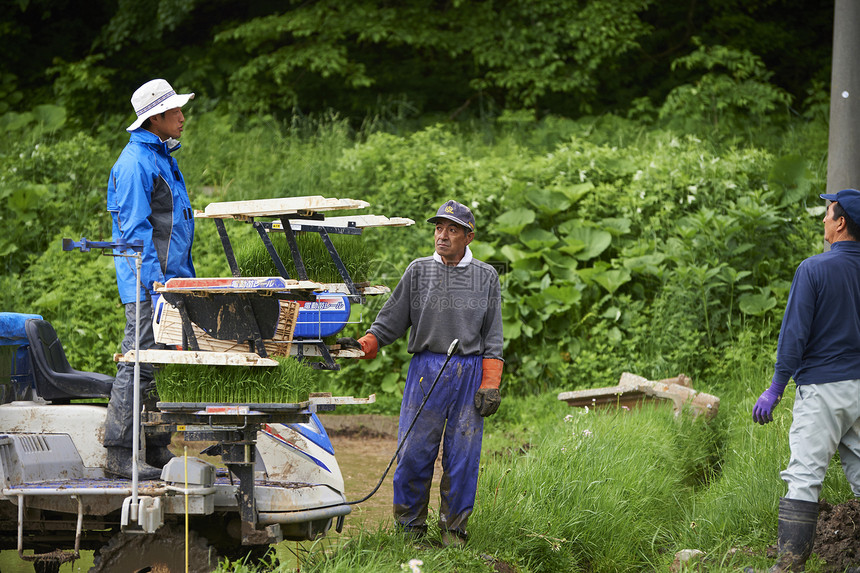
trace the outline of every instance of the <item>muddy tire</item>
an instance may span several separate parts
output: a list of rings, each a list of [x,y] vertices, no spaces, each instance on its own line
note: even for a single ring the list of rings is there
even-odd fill
[[[166,524],[153,534],[121,532],[116,535],[96,553],[93,566],[88,573],[99,573],[124,572],[134,573],[145,571],[155,573],[185,573],[185,536],[184,531]],[[204,538],[191,531],[189,535],[189,573],[210,573],[217,568],[219,558],[215,549],[210,546]]]

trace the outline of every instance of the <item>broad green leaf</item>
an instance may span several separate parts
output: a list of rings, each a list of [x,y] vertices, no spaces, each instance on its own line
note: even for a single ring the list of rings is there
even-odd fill
[[[521,322],[517,321],[503,321],[503,336],[506,341],[518,339],[520,337],[522,330],[522,326]]]
[[[606,218],[601,220],[606,230],[615,236],[618,236],[630,233],[631,227],[631,221],[626,218]]]
[[[496,250],[493,245],[482,241],[473,241],[469,246],[470,249],[474,257],[482,261],[492,260],[496,254]]]
[[[40,105],[33,108],[34,119],[43,125],[48,130],[53,131],[59,129],[65,124],[67,115],[65,107],[48,104]]]
[[[606,270],[600,267],[581,269],[578,272],[581,278],[585,280],[592,281],[596,283],[612,294],[621,286],[629,281],[631,277],[630,272],[626,269],[618,269]]]
[[[813,195],[811,191],[814,186],[815,177],[807,167],[805,159],[798,155],[788,155],[780,158],[776,161],[768,176],[768,182],[771,188],[780,192],[780,205],[784,206]]]
[[[563,235],[568,234],[577,228],[590,226],[590,223],[580,219],[570,219],[565,221],[558,226],[558,232]]]
[[[23,128],[32,122],[34,118],[33,113],[29,112],[20,113],[11,111],[0,116],[0,131],[7,132],[16,131]]]
[[[567,254],[576,256],[577,253],[581,253],[585,250],[586,244],[583,240],[578,239],[569,237],[566,237],[564,240],[565,245],[559,248],[559,252],[560,251]]]
[[[618,320],[621,316],[621,311],[618,307],[612,306],[606,309],[601,315],[602,318],[606,318],[611,320],[614,322]]]
[[[575,203],[590,192],[595,188],[594,184],[589,181],[583,183],[565,186],[559,186],[555,188],[569,199],[571,203]]]
[[[545,215],[553,215],[566,210],[570,207],[571,203],[564,193],[542,189],[535,189],[525,195],[527,201]]]
[[[578,262],[575,258],[568,256],[563,252],[559,250],[549,249],[544,249],[541,254],[544,260],[552,266],[560,268],[575,268],[578,266]]]
[[[531,254],[510,245],[504,245],[500,250],[501,254],[505,256],[509,261],[513,263],[525,258],[529,257]]]
[[[570,230],[565,240],[568,245],[575,246],[580,242],[584,244],[584,248],[574,254],[579,260],[587,260],[598,256],[609,247],[613,236],[607,231],[585,227],[580,227]]]
[[[398,383],[401,376],[397,373],[389,373],[383,377],[380,387],[383,392],[390,393],[395,393],[398,389]]]
[[[532,271],[542,268],[541,252],[528,252],[506,244],[500,251],[511,263],[511,266],[515,269]]]
[[[756,316],[760,316],[775,307],[777,302],[775,297],[769,295],[764,293],[758,293],[754,294],[746,293],[739,297],[738,302],[738,307],[742,313]]]
[[[623,266],[633,272],[658,276],[662,273],[663,269],[662,264],[667,256],[662,253],[654,253],[654,254],[625,258],[622,262]]]
[[[495,231],[512,235],[518,235],[524,228],[535,220],[535,214],[532,210],[525,208],[521,208],[508,211],[498,216],[495,220]]]
[[[551,247],[560,241],[553,233],[543,229],[537,228],[528,228],[520,236],[521,242],[531,249],[541,249]]]
[[[543,294],[545,298],[559,303],[566,308],[578,303],[581,299],[582,295],[579,289],[572,286],[562,286],[552,285],[544,290]]]

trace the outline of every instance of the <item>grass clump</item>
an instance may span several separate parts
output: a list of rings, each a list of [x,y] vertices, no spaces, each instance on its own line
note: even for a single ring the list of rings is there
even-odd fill
[[[309,280],[325,283],[339,283],[343,280],[326,246],[319,235],[315,233],[298,233],[296,239],[308,276]],[[362,282],[368,279],[371,262],[370,252],[361,237],[342,235],[329,235],[353,282]],[[243,276],[261,277],[266,276],[280,276],[262,240],[245,242],[237,252],[237,262]],[[269,236],[275,249],[285,266],[291,278],[296,279],[298,275],[286,238],[281,233],[271,233]]]
[[[479,483],[478,500],[471,527],[474,542],[478,545],[512,548],[530,571],[626,571],[651,569],[663,559],[661,551],[671,544],[672,527],[682,513],[682,502],[690,488],[685,484],[684,457],[692,454],[690,445],[679,449],[679,433],[687,428],[676,419],[670,405],[633,411],[573,409],[561,422],[548,427],[542,438],[525,455],[513,458],[507,463],[488,463]]]
[[[168,364],[156,372],[156,387],[161,400],[167,402],[265,403],[296,403],[306,400],[309,392],[323,391],[320,385],[326,380],[321,371],[309,367],[290,357],[274,357],[280,364],[276,367],[250,367]]]

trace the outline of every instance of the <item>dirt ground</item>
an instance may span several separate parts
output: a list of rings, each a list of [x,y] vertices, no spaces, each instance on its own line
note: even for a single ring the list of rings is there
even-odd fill
[[[813,552],[826,562],[826,571],[841,572],[850,566],[860,566],[860,500],[855,499],[834,506],[824,501],[820,501],[819,516]]]
[[[854,499],[843,503],[835,505],[831,504],[824,500],[819,502],[819,514],[813,551],[825,563],[822,567],[822,571],[826,573],[842,573],[849,567],[860,567],[860,500]],[[774,544],[768,548],[768,556],[775,559],[778,547]]]

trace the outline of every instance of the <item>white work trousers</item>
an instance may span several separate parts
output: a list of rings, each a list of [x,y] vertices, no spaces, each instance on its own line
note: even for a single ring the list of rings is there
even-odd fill
[[[855,496],[860,497],[860,379],[829,383],[801,385],[797,387],[789,438],[791,456],[787,468],[780,474],[788,487],[787,498],[814,502],[818,501],[826,471],[833,455],[838,449],[843,470]]]

